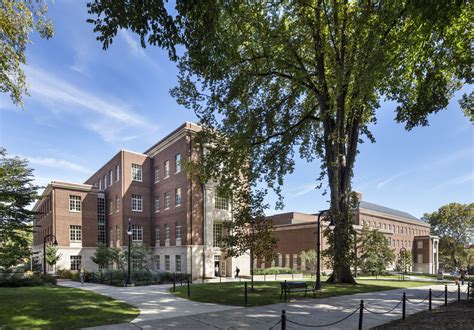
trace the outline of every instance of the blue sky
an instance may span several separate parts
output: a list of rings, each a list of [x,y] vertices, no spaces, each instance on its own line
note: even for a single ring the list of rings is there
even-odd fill
[[[121,31],[108,50],[104,52],[92,31],[92,26],[86,22],[87,12],[84,1],[58,1],[50,6],[49,14],[55,26],[55,36],[49,41],[32,34],[32,44],[27,47],[28,64],[26,70],[31,96],[25,98],[25,110],[13,106],[7,95],[0,95],[0,144],[12,155],[19,155],[29,159],[39,184],[44,184],[53,179],[82,182],[120,149],[126,149],[141,152],[185,121],[197,121],[194,113],[179,106],[169,94],[169,89],[175,86],[177,70],[164,51],[151,47],[141,49],[136,37],[129,32]],[[457,102],[460,93],[451,101],[448,109],[430,117],[430,126],[407,131],[393,120],[395,103],[383,103],[378,112],[378,124],[372,127],[377,143],[366,143],[361,146],[355,169],[354,189],[363,193],[364,200],[405,211],[419,217],[426,212],[431,212],[449,202],[469,203],[473,201],[474,162],[473,127],[462,113]],[[314,189],[319,171],[319,162],[309,164],[299,160],[295,172],[286,178],[284,189],[285,199],[285,211],[315,212],[328,206],[328,196],[323,196],[322,191]],[[472,86],[465,86],[462,92],[472,91]],[[271,203],[275,199],[270,195],[268,199]]]

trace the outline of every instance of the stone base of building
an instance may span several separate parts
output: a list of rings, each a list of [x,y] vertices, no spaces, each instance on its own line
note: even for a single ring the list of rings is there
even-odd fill
[[[434,269],[434,267],[433,263],[414,263],[413,266],[413,272],[418,273],[431,274],[435,274],[437,273],[437,269]]]

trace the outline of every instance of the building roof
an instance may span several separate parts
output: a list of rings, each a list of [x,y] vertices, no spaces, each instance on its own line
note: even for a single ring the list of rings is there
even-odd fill
[[[390,208],[376,204],[364,201],[360,201],[359,208],[387,214],[395,216],[409,219],[417,221],[424,222],[424,221],[417,218],[409,213]]]

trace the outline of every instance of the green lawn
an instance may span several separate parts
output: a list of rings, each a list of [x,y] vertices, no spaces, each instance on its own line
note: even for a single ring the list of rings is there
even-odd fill
[[[40,327],[53,328],[78,328],[128,322],[135,318],[139,314],[139,310],[132,306],[92,292],[77,289],[52,286],[40,286],[38,287],[0,288],[0,328],[36,328]]]
[[[190,299],[195,301],[240,306],[244,306],[244,282],[229,282],[227,283],[193,284],[191,287],[191,294]],[[366,292],[370,292],[403,288],[429,285],[435,282],[406,281],[386,280],[358,280],[358,285],[337,285],[322,283],[322,290],[316,293],[315,298],[321,298]],[[255,282],[255,292],[250,291],[250,284],[248,281],[248,306],[254,306],[272,304],[282,302],[280,299],[280,282]],[[187,298],[187,286],[177,286],[175,294],[180,297]],[[293,293],[292,298],[300,298],[304,297],[304,293]],[[307,281],[308,285],[313,285],[315,281]],[[313,294],[308,292],[307,297],[312,298]]]

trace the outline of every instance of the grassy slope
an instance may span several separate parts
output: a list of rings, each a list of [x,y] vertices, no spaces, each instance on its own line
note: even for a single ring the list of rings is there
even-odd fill
[[[244,305],[244,282],[230,282],[228,283],[197,284],[191,285],[191,300],[205,302],[240,306]],[[377,280],[359,280],[357,285],[335,285],[322,283],[323,290],[316,292],[315,298],[321,298],[365,292],[370,292],[395,289],[407,287],[430,285],[430,282],[403,281]],[[248,306],[254,306],[270,304],[282,302],[280,299],[280,282],[255,282],[255,292],[250,292],[250,283],[248,283]],[[175,294],[180,297],[187,298],[187,286],[177,286]],[[291,297],[303,297],[305,293],[294,293]],[[313,297],[312,293],[308,292],[307,297]],[[313,285],[313,282],[308,282],[309,285]]]
[[[48,286],[38,287],[6,288],[0,288],[0,327],[5,324],[8,328],[29,327],[73,328],[88,327],[109,324],[129,322],[139,314],[139,310],[132,306],[92,292],[77,289]]]

